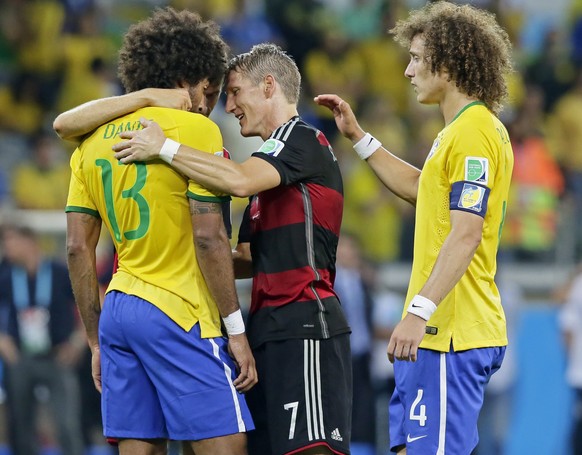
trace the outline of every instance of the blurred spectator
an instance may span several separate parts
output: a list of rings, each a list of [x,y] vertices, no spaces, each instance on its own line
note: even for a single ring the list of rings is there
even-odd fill
[[[88,101],[117,94],[119,88],[113,83],[115,72],[112,68],[112,60],[116,53],[116,47],[103,30],[103,18],[100,10],[95,7],[84,9],[75,19],[69,32],[63,35],[62,40],[63,64],[63,79],[57,105],[57,111],[62,112]]]
[[[525,81],[529,84],[536,85],[541,88],[545,95],[544,104],[544,111],[548,112],[552,110],[556,101],[568,90],[574,78],[574,69],[567,52],[563,37],[557,30],[553,29],[546,32],[545,37],[541,51],[525,69]]]
[[[41,104],[41,86],[38,77],[32,73],[22,72],[18,72],[13,77],[12,81],[8,85],[0,86],[0,127],[5,130],[22,135],[30,135],[41,128],[43,121],[43,108]]]
[[[515,158],[507,213],[503,235],[503,249],[511,254],[511,258],[521,261],[547,261],[551,259],[550,254],[554,252],[558,226],[559,199],[564,189],[564,180],[560,169],[550,153],[542,132],[544,116],[543,111],[543,94],[538,87],[530,86],[523,103],[509,127],[509,131]]]
[[[287,52],[293,57],[302,73],[304,59],[306,54],[312,49],[319,45],[319,37],[320,23],[328,12],[321,5],[318,0],[269,0],[264,2],[265,11],[269,20],[281,33],[285,42]]]
[[[8,177],[6,173],[3,169],[0,169],[0,209],[2,209],[5,205],[9,204],[8,203],[9,190]]]
[[[325,93],[336,93],[341,92],[344,99],[356,110],[364,97],[366,82],[365,78],[366,70],[363,58],[354,48],[354,44],[349,39],[338,23],[337,19],[329,15],[321,24],[322,29],[321,46],[313,48],[306,53],[302,74],[306,90],[314,96]],[[329,109],[317,105],[315,112],[318,118],[318,125],[331,142],[338,133],[333,116]]]
[[[5,261],[0,278],[0,354],[5,366],[5,381],[10,431],[13,455],[38,455],[37,425],[39,386],[45,386],[49,392],[48,398],[52,411],[62,455],[79,455],[83,453],[80,423],[80,406],[79,387],[75,370],[81,356],[87,347],[83,333],[79,328],[74,300],[66,266],[61,263],[43,256],[36,235],[30,228],[4,225],[1,232],[2,247]]]
[[[4,36],[14,48],[19,70],[26,73],[33,74],[38,78],[40,90],[39,94],[43,107],[50,110],[59,92],[62,58],[62,47],[61,43],[63,26],[65,22],[65,9],[62,1],[56,0],[30,0],[28,1],[19,1],[1,2],[2,12],[0,16],[5,17],[3,24]]]
[[[402,313],[402,306],[405,299],[405,295],[383,287],[374,294],[374,305],[372,315],[374,337],[372,355],[372,377],[375,394],[376,406],[376,423],[378,428],[376,441],[378,454],[385,454],[389,452],[390,445],[388,428],[389,424],[388,406],[395,386],[393,364],[388,361],[387,352],[387,347],[394,328],[400,322]]]
[[[516,349],[517,331],[521,315],[525,302],[523,289],[515,283],[508,280],[501,268],[497,275],[497,280],[507,324],[508,344],[502,366],[491,378],[485,390],[484,402],[478,419],[479,437],[479,442],[474,455],[504,455],[507,451],[507,441],[511,430],[510,426],[513,415],[513,399],[518,372],[518,364],[516,356]]]
[[[575,394],[575,399],[573,409],[573,424],[571,430],[571,449],[573,455],[582,455],[582,334],[581,330],[582,326],[582,266],[579,266],[576,274],[573,278],[565,295],[566,299],[560,312],[559,319],[560,324],[568,354],[568,362],[566,374],[567,381],[574,390]]]
[[[373,330],[372,325],[372,314],[373,304],[371,287],[366,278],[360,248],[355,237],[347,232],[342,232],[340,236],[337,250],[336,275],[334,288],[338,295],[352,331],[351,336],[351,341],[353,384],[352,431],[350,448],[353,455],[374,455],[375,451],[376,431],[376,420],[374,394],[371,378],[371,354]]]
[[[339,158],[343,170],[345,201],[343,226],[357,236],[365,257],[377,263],[396,260],[400,257],[400,243],[402,213],[408,210],[409,204],[402,201],[391,193],[378,179],[365,161],[353,158],[355,154],[351,151],[348,156]],[[374,131],[379,141],[391,144],[392,151],[399,154],[406,150],[407,132],[404,124],[395,113],[390,101],[381,99],[370,99],[363,107],[360,123],[366,131]],[[353,164],[349,168],[343,166],[348,159],[353,160]]]
[[[70,168],[65,160],[65,152],[54,134],[41,132],[31,138],[30,143],[32,155],[32,161],[23,162],[15,167],[12,179],[11,192],[15,207],[25,209],[52,210],[63,210],[65,206],[68,192],[68,185],[70,174]]]
[[[221,33],[226,42],[231,46],[231,52],[235,55],[248,51],[253,45],[265,42],[272,42],[281,45],[283,40],[276,29],[267,19],[261,7],[251,0],[234,0],[234,11],[221,22]]]
[[[393,4],[389,6],[395,7],[393,3],[385,0],[351,0],[343,7],[339,8],[337,12],[340,24],[342,28],[350,39],[355,41],[359,41],[381,35],[386,33],[387,28],[382,29],[382,13],[384,9],[388,9],[389,3]],[[335,3],[341,3],[336,0],[328,0],[327,3],[330,6]]]
[[[364,40],[355,44],[355,50],[364,60],[366,82],[365,87],[365,98],[371,100],[385,100],[391,105],[393,110],[400,116],[405,115],[410,97],[410,82],[402,76],[406,67],[408,56],[387,32],[395,25],[395,21],[400,10],[394,4],[389,7],[385,7],[380,11],[377,19],[382,21],[379,32],[368,37]]]
[[[573,249],[576,253],[576,259],[582,258],[582,68],[578,70],[575,86],[557,101],[548,121],[548,144],[552,153],[563,170],[566,182],[566,196],[571,205],[570,211],[571,223],[569,230],[575,236]]]

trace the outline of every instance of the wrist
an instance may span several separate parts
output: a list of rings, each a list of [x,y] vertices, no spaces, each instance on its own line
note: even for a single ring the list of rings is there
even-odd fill
[[[383,145],[369,133],[365,133],[358,141],[354,143],[353,147],[357,154],[362,160],[366,160],[376,151]]]
[[[159,152],[159,157],[164,161],[170,164],[178,151],[181,144],[167,137]]]
[[[226,331],[229,336],[237,335],[241,334],[245,332],[245,327],[244,322],[242,317],[242,313],[240,309],[239,309],[227,316],[222,318]]]
[[[437,308],[436,304],[429,299],[418,294],[413,297],[408,306],[407,312],[415,315],[420,317],[426,321],[428,321],[434,312]]]
[[[357,127],[356,131],[352,134],[350,134],[346,137],[354,144],[361,140],[366,134],[366,132],[359,127]]]

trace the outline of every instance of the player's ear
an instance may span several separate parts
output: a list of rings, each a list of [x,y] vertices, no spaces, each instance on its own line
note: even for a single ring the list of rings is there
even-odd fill
[[[263,82],[265,95],[269,99],[273,94],[275,90],[275,86],[276,82],[274,76],[270,74],[269,74],[264,78]]]

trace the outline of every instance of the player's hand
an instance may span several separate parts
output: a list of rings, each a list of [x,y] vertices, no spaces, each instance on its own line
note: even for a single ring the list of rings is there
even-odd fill
[[[357,142],[366,134],[359,125],[350,105],[340,97],[334,94],[323,94],[315,97],[314,100],[316,104],[326,107],[332,111],[338,129],[342,135],[354,142]]]
[[[170,108],[188,111],[192,110],[192,101],[188,90],[184,88],[169,89],[153,88],[147,88],[142,90],[148,101],[148,106]]]
[[[95,387],[100,393],[102,392],[101,373],[100,350],[99,346],[91,346],[92,358],[91,364],[92,368],[92,375]]]
[[[127,139],[114,145],[111,149],[115,152],[114,157],[124,164],[140,161],[148,161],[159,157],[159,153],[166,139],[163,131],[159,125],[153,120],[148,120],[143,117],[139,119],[144,129],[139,130],[125,131],[120,134],[120,138]]]
[[[229,336],[228,346],[229,352],[237,367],[238,376],[236,378],[233,383],[238,391],[244,393],[250,390],[258,381],[258,377],[255,364],[255,360],[253,356],[245,333]]]
[[[395,359],[415,362],[417,359],[417,354],[418,348],[425,334],[426,326],[426,321],[418,316],[408,313],[403,320],[398,323],[393,332],[388,345],[387,352],[389,360],[392,364]]]

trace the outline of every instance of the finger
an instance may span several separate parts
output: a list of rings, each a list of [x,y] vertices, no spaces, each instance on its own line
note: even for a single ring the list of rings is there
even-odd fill
[[[115,152],[120,152],[131,147],[131,142],[129,141],[120,141],[112,146],[112,150]]]
[[[119,137],[123,139],[131,139],[136,135],[138,131],[130,130],[126,130],[128,131],[124,131],[119,134]]]
[[[251,379],[247,377],[241,382],[236,386],[237,391],[243,393],[247,392],[251,388],[253,384]]]
[[[188,111],[191,110],[192,106],[192,101],[189,95],[185,97],[184,110]]]
[[[149,120],[144,117],[140,117],[140,122],[145,129],[154,123],[156,123],[152,120]]]
[[[388,360],[389,358],[390,363],[394,363],[395,358],[394,356],[394,352],[395,346],[391,339],[390,341],[387,349]]]
[[[250,372],[243,382],[241,382],[240,386],[236,389],[243,393],[248,392],[257,382],[257,378],[254,369],[251,369],[252,373]]]
[[[234,385],[237,386],[245,381],[248,376],[247,372],[247,368],[243,366],[244,367],[239,368],[237,367],[240,371],[239,375],[237,376],[233,382]]]
[[[120,163],[123,164],[129,164],[138,161],[138,158],[132,154],[131,154],[119,160]]]
[[[410,361],[415,362],[416,362],[417,358],[418,349],[417,346],[411,346],[410,353],[409,358],[410,356]]]

